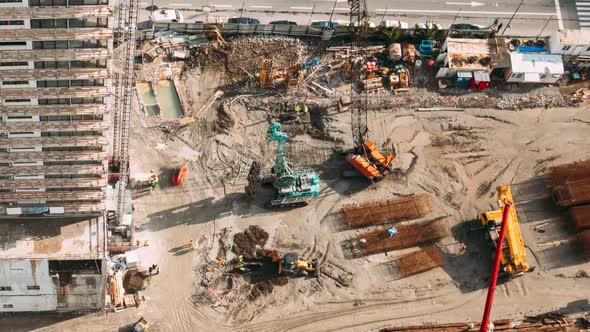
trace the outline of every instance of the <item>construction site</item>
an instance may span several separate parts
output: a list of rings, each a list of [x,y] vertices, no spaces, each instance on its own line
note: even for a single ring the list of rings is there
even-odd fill
[[[57,313],[37,313],[54,309],[17,310],[1,295],[0,331],[506,331],[586,331],[590,330],[590,87],[588,82],[519,85],[503,81],[518,71],[501,66],[511,57],[510,41],[488,35],[471,43],[447,36],[445,41],[412,45],[413,35],[393,44],[393,32],[385,39],[368,30],[365,1],[350,1],[350,35],[328,40],[293,36],[226,33],[213,25],[192,34],[169,29],[139,32],[136,1],[124,1],[115,15],[111,64],[101,75],[112,78],[108,106],[112,114],[93,125],[108,130],[99,143],[108,147],[91,157],[104,162],[72,171],[102,174],[95,179],[10,179],[14,172],[0,169],[1,212],[8,215],[37,207],[35,199],[65,207],[60,213],[94,212],[55,225],[48,209],[40,213],[44,219],[35,228],[28,219],[0,223],[0,232],[7,234],[0,247],[2,260],[48,259],[48,282],[57,284]],[[94,187],[94,191],[12,193],[23,186]],[[472,69],[469,88],[458,83],[457,66]],[[64,123],[60,130],[96,130],[79,123]],[[84,274],[93,274],[92,295],[82,287]],[[18,90],[2,89],[0,97],[18,98]],[[71,303],[71,312],[60,312],[59,300]],[[5,137],[8,148],[25,139]],[[2,123],[8,134],[19,124]],[[92,304],[74,306],[90,295]],[[63,172],[64,164],[43,171]],[[477,78],[487,68],[494,75]],[[82,160],[85,152],[70,152]],[[0,60],[9,53],[0,49]],[[32,165],[27,174],[38,174]]]

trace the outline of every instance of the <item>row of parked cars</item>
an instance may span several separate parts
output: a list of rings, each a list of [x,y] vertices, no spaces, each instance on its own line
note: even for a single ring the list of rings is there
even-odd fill
[[[150,16],[150,20],[157,23],[184,23],[184,18],[180,12],[176,10],[156,10]],[[261,24],[260,20],[253,18],[245,17],[229,18],[227,23],[247,25],[256,25]],[[407,22],[396,20],[383,20],[378,26],[384,28],[398,27],[404,29],[410,28]],[[487,28],[482,26],[464,23],[458,23],[450,25],[450,29],[457,30],[481,30]],[[345,25],[334,21],[316,21],[311,23],[311,27],[320,28],[333,28]],[[429,21],[418,23],[413,26],[418,29],[435,28],[441,29],[443,28],[440,24]],[[286,20],[278,20],[267,23],[270,25],[297,25],[297,22]],[[372,27],[377,27],[374,23],[370,22],[369,25]],[[192,22],[195,23],[203,23],[202,21]],[[348,26],[353,26],[353,24],[349,22]]]

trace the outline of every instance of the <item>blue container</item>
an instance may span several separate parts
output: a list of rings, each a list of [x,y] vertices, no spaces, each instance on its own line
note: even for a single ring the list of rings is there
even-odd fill
[[[471,80],[473,76],[473,72],[457,71],[454,77],[454,82],[456,86],[465,87],[469,86]]]

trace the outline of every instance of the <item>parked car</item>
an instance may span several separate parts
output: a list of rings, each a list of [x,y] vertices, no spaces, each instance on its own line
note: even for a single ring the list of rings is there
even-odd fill
[[[280,21],[272,21],[268,24],[273,25],[297,25],[297,23],[292,21],[282,20],[278,20]]]
[[[430,29],[434,28],[438,29],[442,29],[442,26],[439,24],[435,22],[430,21],[426,21],[424,22],[416,23],[415,26],[416,29]]]
[[[183,15],[179,12],[175,10],[159,10],[152,12],[149,17],[150,20],[155,23],[183,23],[184,21]]]
[[[471,24],[465,23],[458,23],[456,24],[452,24],[450,27],[451,30],[483,30],[485,27],[478,25]]]
[[[398,20],[384,20],[380,23],[380,27],[383,28],[398,27],[402,29],[407,29],[409,28],[409,24],[407,22],[403,22]]]
[[[322,28],[332,28],[340,26],[340,24],[336,22],[326,21],[316,21],[311,23],[311,27]]]
[[[260,21],[257,19],[245,17],[240,17],[242,18],[230,18],[227,23],[244,24],[260,24]]]

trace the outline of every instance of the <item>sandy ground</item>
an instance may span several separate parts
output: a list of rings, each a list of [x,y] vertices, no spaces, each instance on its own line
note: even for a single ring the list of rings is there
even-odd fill
[[[590,310],[588,298],[590,263],[580,257],[574,240],[555,247],[546,243],[573,239],[566,213],[554,208],[542,178],[545,167],[590,158],[590,113],[587,108],[545,108],[516,111],[474,108],[458,112],[418,112],[412,107],[369,112],[370,138],[386,148],[393,146],[397,152],[395,163],[397,173],[370,187],[364,179],[342,179],[339,172],[347,166],[340,151],[351,147],[350,113],[338,113],[329,100],[308,99],[315,128],[283,127],[286,131],[298,134],[288,144],[287,155],[295,165],[313,167],[322,177],[321,195],[304,208],[270,212],[262,207],[271,194],[262,188],[254,202],[246,201],[243,193],[251,160],[260,160],[267,171],[272,164],[277,145],[266,140],[268,110],[277,108],[283,97],[270,93],[255,97],[249,91],[247,96],[227,95],[193,125],[170,135],[152,127],[135,105],[131,134],[131,176],[139,177],[153,170],[160,173],[160,186],[151,194],[135,194],[135,223],[140,226],[135,239],[149,241],[150,246],[137,249],[145,267],[158,262],[160,270],[144,293],[147,301],[141,307],[116,313],[87,315],[79,317],[33,315],[25,323],[21,315],[0,320],[1,331],[90,331],[127,331],[129,324],[143,316],[152,324],[151,331],[368,331],[387,326],[431,322],[452,322],[481,319],[491,263],[491,254],[474,220],[480,212],[496,207],[495,186],[511,183],[531,265],[536,270],[499,286],[492,315],[495,320],[556,310],[571,314]],[[434,210],[424,220],[444,217],[449,235],[438,244],[445,261],[444,267],[396,281],[383,264],[413,248],[355,259],[345,259],[341,243],[366,230],[344,230],[332,215],[344,204],[401,196],[414,193],[430,193]],[[251,286],[239,279],[226,294],[219,291],[205,300],[202,268],[219,254],[220,247],[231,242],[232,235],[256,223],[270,234],[266,247],[321,260],[322,272],[319,279],[297,278],[254,300],[247,299]],[[240,84],[229,80],[218,70],[197,68],[182,81],[192,108],[197,108],[220,86],[232,88]],[[260,61],[250,58],[249,66],[237,60],[227,71],[247,77]],[[170,186],[171,175],[185,162],[189,172],[182,187]],[[205,58],[214,63],[224,56],[247,60],[241,52],[230,49]],[[197,243],[197,250],[187,250],[185,245],[191,239]],[[288,62],[301,54],[290,50],[291,59],[275,59]],[[273,49],[260,49],[258,56],[267,56]]]
[[[415,112],[408,110],[372,112],[369,118],[372,138],[379,142],[391,141],[395,144],[399,155],[396,161],[404,173],[367,188],[358,180],[339,179],[340,156],[322,153],[301,162],[317,165],[324,180],[320,197],[307,207],[271,213],[261,207],[265,197],[250,204],[242,196],[247,164],[255,156],[270,165],[274,147],[264,140],[266,125],[264,112],[233,107],[236,126],[230,135],[216,134],[205,126],[196,126],[175,136],[165,136],[157,129],[143,128],[136,112],[132,133],[133,173],[154,169],[162,173],[161,186],[152,194],[136,198],[136,219],[143,226],[136,238],[149,240],[151,246],[139,249],[145,266],[158,262],[162,269],[145,292],[147,302],[138,308],[107,315],[97,314],[69,319],[44,327],[39,331],[114,331],[143,316],[150,320],[153,331],[333,331],[366,331],[385,326],[424,322],[448,322],[480,319],[491,256],[467,225],[481,211],[494,207],[494,187],[500,184],[513,183],[518,211],[529,252],[529,260],[535,271],[499,286],[493,313],[494,318],[508,318],[560,309],[571,314],[588,309],[589,278],[575,276],[580,271],[590,271],[590,264],[577,256],[574,242],[555,247],[538,245],[558,239],[571,239],[572,233],[567,229],[564,213],[553,208],[540,177],[545,167],[590,157],[589,131],[590,113],[583,109],[526,110],[521,112],[473,109],[462,112]],[[343,204],[419,192],[431,193],[434,204],[433,212],[424,219],[446,216],[450,235],[439,244],[445,256],[445,266],[406,279],[396,280],[383,269],[383,263],[400,254],[395,252],[351,260],[344,259],[340,244],[360,231],[341,230],[329,215]],[[320,257],[325,270],[319,279],[295,279],[254,301],[247,300],[239,287],[210,304],[201,304],[197,296],[204,291],[199,284],[204,257],[214,258],[217,248],[216,236],[224,227],[232,234],[243,230],[252,224],[260,225],[271,234],[267,247],[297,252],[310,258]],[[330,130],[348,145],[349,113],[331,114]],[[167,174],[186,160],[189,164],[189,175],[182,187],[170,187]],[[305,135],[294,138],[291,148],[300,152],[313,147],[314,140]],[[546,220],[551,220],[550,232],[538,233],[533,227]],[[191,238],[199,244],[195,252],[181,248]],[[458,247],[467,243],[468,251],[460,255]]]

